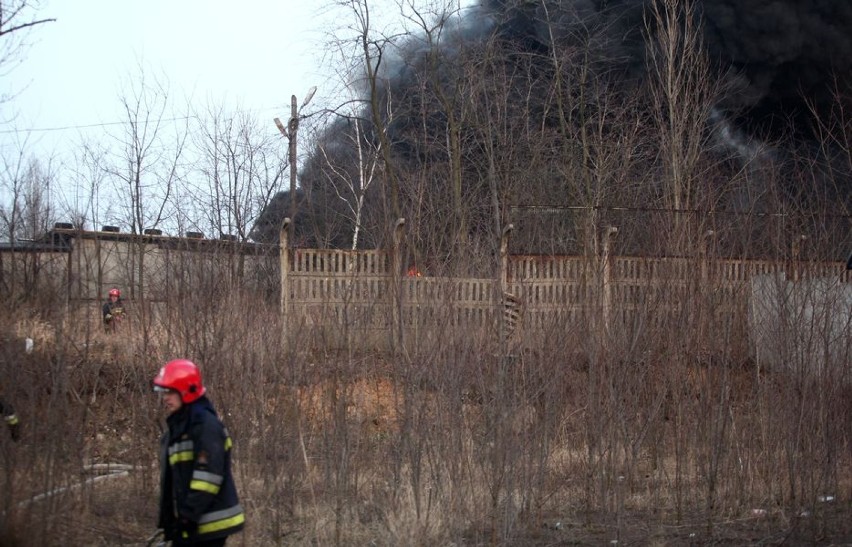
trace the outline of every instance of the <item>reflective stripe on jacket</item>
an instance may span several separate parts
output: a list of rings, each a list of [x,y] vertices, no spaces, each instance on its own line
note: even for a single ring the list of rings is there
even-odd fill
[[[12,406],[0,399],[0,414],[8,425],[16,425],[19,421]]]
[[[168,430],[163,436],[161,443],[161,490],[159,527],[163,528],[168,534],[177,530],[178,522],[183,519],[196,525],[195,538],[200,541],[223,537],[240,531],[244,527],[245,515],[239,502],[231,471],[231,440],[226,429],[218,418],[212,405],[205,396],[187,405],[168,418]]]

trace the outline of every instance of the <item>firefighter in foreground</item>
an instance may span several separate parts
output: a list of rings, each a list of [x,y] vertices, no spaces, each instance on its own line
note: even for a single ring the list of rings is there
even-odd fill
[[[115,332],[123,319],[124,313],[124,306],[121,298],[121,294],[119,288],[112,288],[108,294],[108,300],[103,304],[102,309],[103,321],[105,332],[110,333]]]
[[[11,437],[13,441],[18,441],[20,436],[20,427],[19,420],[12,406],[0,399],[0,416],[1,414],[10,432]]]
[[[162,404],[168,414],[167,421],[168,429],[161,439],[161,485],[159,527],[163,529],[165,538],[175,545],[201,545],[210,547],[224,545],[227,537],[242,530],[246,518],[239,502],[231,470],[231,439],[207,397],[198,367],[188,359],[179,359],[168,362],[153,379],[154,391],[159,392]]]

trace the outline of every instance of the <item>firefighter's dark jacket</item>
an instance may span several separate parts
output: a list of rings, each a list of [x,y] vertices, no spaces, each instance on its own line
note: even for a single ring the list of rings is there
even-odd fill
[[[14,427],[18,425],[19,421],[12,406],[0,399],[0,417],[1,415],[9,427]]]
[[[245,515],[239,502],[231,471],[231,439],[209,400],[205,396],[184,406],[167,418],[168,429],[161,439],[161,490],[159,527],[165,530],[167,537],[179,531],[187,539],[186,523],[190,523],[189,532],[197,542],[220,538],[240,531],[244,527]]]
[[[115,302],[109,301],[105,302],[102,307],[102,312],[104,323],[108,323],[112,321],[112,316],[119,315],[123,314],[124,310],[124,305],[120,297]]]
[[[17,423],[17,418],[14,411],[13,407],[9,404],[0,399],[0,414],[6,421],[11,423],[14,419],[14,423]]]

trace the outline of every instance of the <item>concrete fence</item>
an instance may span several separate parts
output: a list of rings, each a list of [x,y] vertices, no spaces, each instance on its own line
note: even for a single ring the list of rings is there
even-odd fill
[[[399,347],[478,336],[504,344],[525,344],[535,347],[550,343],[628,345],[640,334],[653,331],[686,333],[707,340],[708,351],[748,353],[768,346],[767,319],[776,314],[766,302],[780,296],[770,295],[762,278],[783,276],[785,283],[798,284],[824,278],[848,289],[852,276],[843,263],[720,259],[708,257],[636,257],[611,255],[605,243],[597,256],[554,256],[508,255],[509,229],[503,235],[496,277],[475,278],[408,275],[404,263],[400,221],[392,249],[364,251],[289,248],[285,223],[278,246],[218,240],[79,231],[67,229],[54,230],[42,243],[0,249],[0,289],[6,294],[46,289],[71,302],[102,301],[110,287],[119,287],[129,302],[164,303],[189,292],[224,293],[239,287],[279,297],[284,336],[321,343],[378,344]]]

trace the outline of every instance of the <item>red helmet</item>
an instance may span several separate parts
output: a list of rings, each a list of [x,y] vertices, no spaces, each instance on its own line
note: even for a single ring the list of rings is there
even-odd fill
[[[110,297],[113,296],[120,297],[121,295],[120,290],[117,288],[113,288],[108,293]]]
[[[176,359],[165,364],[161,369],[153,381],[154,385],[176,391],[181,395],[181,399],[183,403],[190,403],[198,399],[205,394],[206,390],[202,383],[201,375],[197,366],[192,362],[186,359]]]

